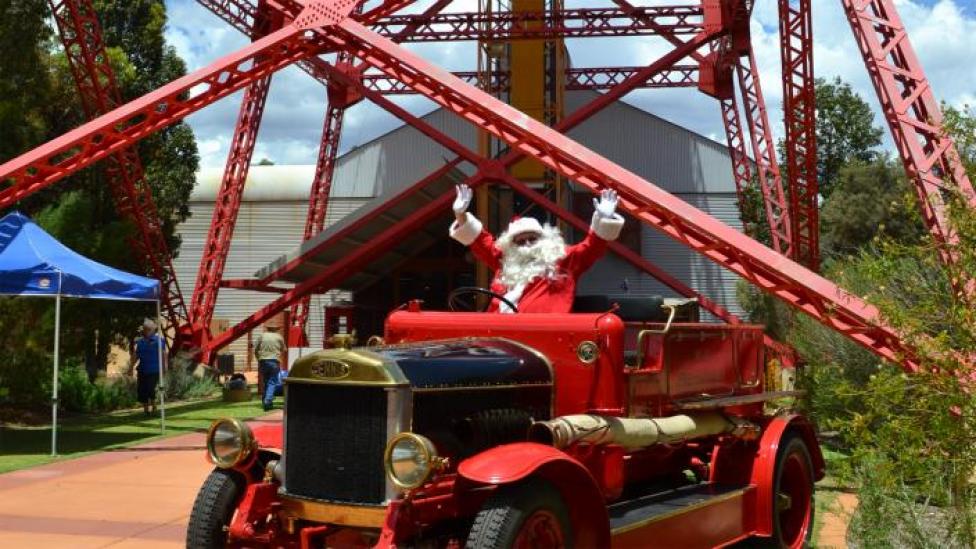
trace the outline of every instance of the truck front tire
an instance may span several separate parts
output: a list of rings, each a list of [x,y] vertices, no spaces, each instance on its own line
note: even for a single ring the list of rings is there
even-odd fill
[[[775,467],[773,513],[773,536],[764,540],[767,546],[778,548],[801,548],[809,545],[812,538],[814,515],[814,486],[812,461],[809,450],[801,436],[788,432],[780,442]]]
[[[226,527],[230,524],[239,501],[244,492],[244,480],[237,472],[215,469],[209,475],[197,494],[191,513],[187,530],[186,545],[187,549],[213,549],[225,547],[227,539]]]
[[[573,546],[571,525],[567,509],[558,491],[550,483],[540,480],[535,480],[511,486],[498,488],[498,492],[489,498],[475,518],[465,546],[469,549],[537,548],[542,549],[561,549]]]

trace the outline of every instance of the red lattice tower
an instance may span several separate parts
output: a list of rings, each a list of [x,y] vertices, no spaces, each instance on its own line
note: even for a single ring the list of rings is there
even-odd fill
[[[808,207],[815,192],[808,170],[811,151],[808,93],[812,66],[808,3],[781,4],[792,50],[782,55],[792,69],[787,71],[790,124],[787,154],[791,204],[786,204],[748,35],[751,0],[705,0],[694,6],[638,8],[623,0],[600,12],[568,12],[533,25],[532,36],[559,37],[655,35],[667,40],[675,47],[645,67],[609,67],[593,70],[579,84],[607,90],[550,129],[399,46],[395,41],[427,40],[463,34],[456,14],[441,14],[438,8],[408,18],[394,14],[412,1],[385,1],[363,14],[353,13],[356,2],[268,0],[263,6],[279,17],[282,26],[246,47],[0,166],[0,174],[11,182],[0,199],[29,194],[137,142],[141,138],[293,63],[326,84],[340,84],[382,107],[456,154],[456,158],[315,246],[307,246],[298,257],[259,280],[223,281],[224,285],[279,292],[280,296],[228,331],[206,343],[205,358],[275,314],[315,293],[337,287],[351,274],[445,211],[453,197],[446,195],[430,200],[352,251],[290,289],[271,288],[270,283],[366,222],[466,161],[478,167],[468,184],[506,184],[573,225],[583,222],[511,177],[506,169],[527,156],[588,191],[616,188],[624,211],[886,359],[900,362],[908,371],[920,368],[915,354],[884,321],[874,307],[783,255],[788,254],[812,265],[813,240],[796,227],[816,227],[816,209]],[[686,87],[696,71],[700,89],[721,100],[740,188],[758,179],[775,248],[768,248],[571,140],[565,133],[634,89],[673,82]],[[961,171],[952,143],[940,130],[938,109],[891,2],[843,0],[908,172],[918,186],[930,228],[943,243],[953,243],[942,210],[943,194],[958,191],[972,204],[971,186]],[[390,102],[383,92],[418,93],[510,146],[500,158],[484,158]],[[242,0],[201,2],[248,34],[254,30],[256,7]],[[500,26],[477,25],[469,31],[489,34],[493,39],[515,39],[531,33],[514,20]],[[695,293],[641,257],[620,251],[622,257],[686,295]],[[343,70],[318,55],[326,52],[339,52],[356,62],[356,71]],[[737,320],[705,296],[697,296],[702,306],[730,322]],[[306,226],[316,228],[324,193],[319,189]],[[741,97],[746,123],[742,124],[737,100]],[[796,222],[792,218],[805,203],[807,208]],[[697,71],[683,69],[689,62],[697,63]],[[749,142],[755,164],[747,161]]]

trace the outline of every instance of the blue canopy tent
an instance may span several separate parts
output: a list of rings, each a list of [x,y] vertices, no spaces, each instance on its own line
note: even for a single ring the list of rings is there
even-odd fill
[[[53,357],[54,367],[52,397],[52,456],[57,452],[57,411],[61,298],[66,297],[97,299],[141,301],[155,301],[157,306],[157,323],[159,327],[159,306],[160,286],[158,281],[129,273],[93,261],[69,249],[19,212],[13,212],[0,219],[0,294],[18,296],[44,296],[55,298],[55,333]],[[163,431],[165,428],[165,404],[161,399],[161,418]],[[165,379],[165,372],[161,372],[161,379]],[[160,365],[164,364],[160,355]]]

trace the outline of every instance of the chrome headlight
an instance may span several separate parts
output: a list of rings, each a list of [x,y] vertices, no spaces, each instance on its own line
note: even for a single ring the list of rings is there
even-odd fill
[[[409,432],[405,432],[397,435],[391,439],[387,445],[385,453],[385,467],[388,476],[395,485],[401,489],[407,490],[419,487],[429,478],[433,470],[440,467],[444,461],[436,455],[434,444],[425,437]]]
[[[254,450],[256,445],[251,429],[240,420],[229,418],[223,418],[213,422],[208,432],[207,441],[207,448],[211,459],[219,468],[230,468],[240,464],[249,457]]]

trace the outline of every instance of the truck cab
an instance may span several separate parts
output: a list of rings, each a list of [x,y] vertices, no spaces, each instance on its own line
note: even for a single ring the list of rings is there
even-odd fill
[[[764,389],[764,337],[760,326],[701,323],[694,301],[647,298],[607,304],[598,299],[577,299],[574,313],[522,314],[426,311],[415,301],[388,315],[382,339],[374,338],[371,346],[323,350],[296,361],[286,382],[283,426],[257,430],[230,420],[216,421],[208,438],[208,455],[217,467],[202,487],[191,517],[187,543],[197,548],[228,544],[315,547],[467,546],[472,547],[626,547],[723,546],[751,536],[777,547],[802,547],[812,531],[814,482],[823,476],[824,463],[810,422],[798,414],[768,411],[770,401],[789,395]]]

